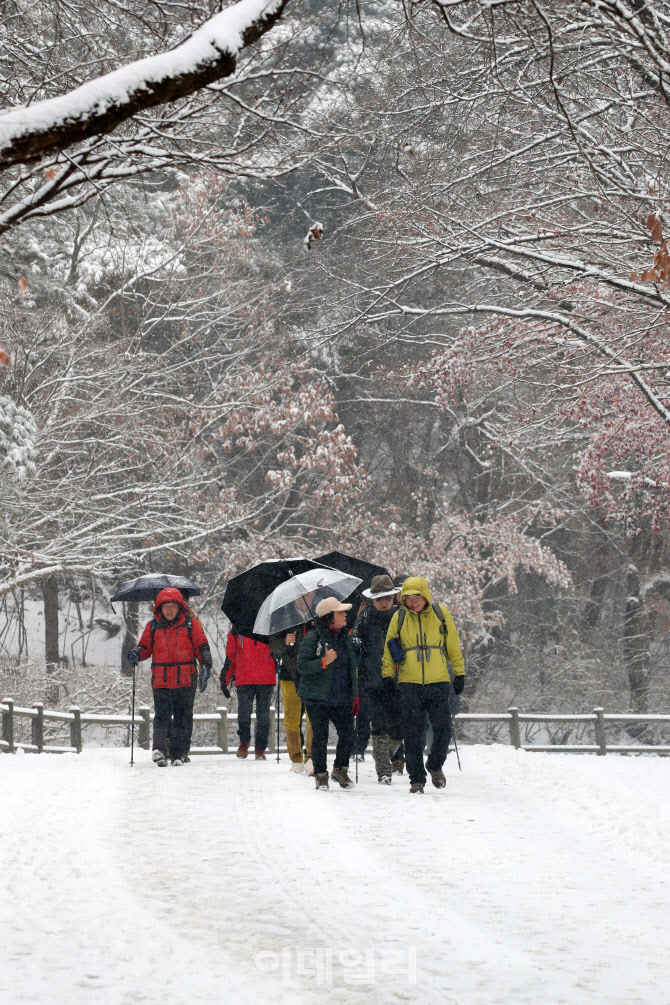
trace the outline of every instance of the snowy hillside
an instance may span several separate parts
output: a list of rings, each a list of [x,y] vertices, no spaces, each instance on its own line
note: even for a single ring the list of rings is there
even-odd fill
[[[0,970],[0,1000],[8,1005],[100,1005],[289,1002],[551,1005],[661,1005],[670,1001],[670,960],[668,947],[670,853],[669,760],[655,757],[611,758],[529,754],[497,746],[465,748],[461,775],[450,757],[447,791],[410,797],[406,777],[389,788],[377,786],[369,760],[362,765],[357,790],[316,793],[311,779],[288,772],[288,761],[257,763],[205,756],[180,769],[156,770],[143,750],[134,769],[128,767],[126,750],[89,750],[78,756],[0,756],[0,843],[4,892],[0,900],[0,938],[5,964]]]

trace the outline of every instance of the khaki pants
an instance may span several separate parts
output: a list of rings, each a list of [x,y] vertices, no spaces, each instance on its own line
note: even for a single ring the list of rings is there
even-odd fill
[[[297,692],[295,684],[292,680],[281,680],[280,684],[284,709],[284,725],[288,752],[292,762],[302,762],[303,758],[300,739],[300,730],[302,714],[302,701]],[[307,730],[306,739],[307,758],[311,758],[312,734],[312,729],[309,718],[305,713]]]

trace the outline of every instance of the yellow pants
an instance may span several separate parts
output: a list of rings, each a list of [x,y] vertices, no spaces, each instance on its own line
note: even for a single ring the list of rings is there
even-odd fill
[[[292,761],[302,761],[302,753],[300,745],[300,733],[302,706],[302,701],[297,692],[294,680],[281,680],[280,684],[284,709],[284,724],[288,751]],[[309,718],[305,712],[307,730],[306,737],[306,744],[307,758],[311,757],[312,735],[312,730]]]

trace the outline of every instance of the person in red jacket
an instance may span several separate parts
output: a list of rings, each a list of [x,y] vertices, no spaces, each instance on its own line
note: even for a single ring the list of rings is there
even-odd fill
[[[127,654],[131,665],[152,656],[152,684],[155,710],[152,759],[160,767],[167,766],[167,740],[169,736],[172,765],[181,765],[188,751],[189,741],[189,718],[191,706],[193,676],[198,670],[198,663],[202,663],[201,678],[205,684],[211,672],[212,660],[209,644],[198,618],[192,618],[180,591],[174,587],[159,591],[154,608],[154,618],[146,625],[137,648]]]
[[[220,676],[221,685],[224,695],[229,696],[228,687],[234,677],[238,698],[238,735],[240,741],[236,757],[246,758],[251,740],[251,717],[254,701],[256,705],[255,750],[255,760],[265,760],[270,727],[269,709],[276,681],[276,665],[267,643],[259,638],[236,634],[234,626],[228,634],[226,645],[226,660]]]

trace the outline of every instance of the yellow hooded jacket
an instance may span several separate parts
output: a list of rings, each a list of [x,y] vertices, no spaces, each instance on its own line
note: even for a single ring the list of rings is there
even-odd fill
[[[455,675],[465,675],[464,663],[459,637],[452,617],[445,605],[440,604],[447,625],[446,655],[444,649],[445,638],[440,619],[432,608],[432,596],[427,581],[421,577],[410,577],[404,581],[399,600],[406,609],[400,636],[400,641],[406,656],[399,669],[398,682],[427,684],[449,680],[447,657]],[[418,614],[405,607],[404,598],[409,594],[421,594],[429,604]],[[395,677],[395,664],[387,645],[385,645],[382,667],[382,677]],[[387,641],[397,637],[398,614],[396,613],[390,622],[387,634]]]

